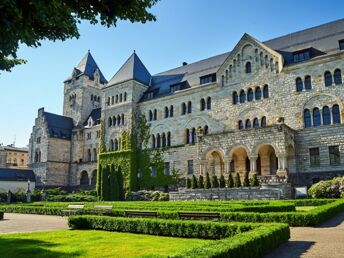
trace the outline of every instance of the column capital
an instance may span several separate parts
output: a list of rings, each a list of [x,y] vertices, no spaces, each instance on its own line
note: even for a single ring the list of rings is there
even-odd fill
[[[248,158],[251,160],[257,160],[258,159],[258,155],[250,155]]]

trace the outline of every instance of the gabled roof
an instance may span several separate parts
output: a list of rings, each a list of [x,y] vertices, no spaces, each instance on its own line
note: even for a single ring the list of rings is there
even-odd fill
[[[77,67],[74,68],[76,73],[77,73],[77,77],[81,76],[82,75],[86,75],[90,78],[93,79],[94,74],[97,69],[98,69],[100,77],[99,75],[99,78],[101,83],[107,83],[107,81],[96,63],[89,50],[86,55],[85,55],[77,66]],[[71,75],[70,77],[68,77],[66,81],[73,79]]]
[[[72,118],[59,115],[46,112],[44,112],[45,121],[47,122],[49,134],[51,137],[63,139],[71,139],[71,135],[73,127],[74,127]]]
[[[151,75],[135,52],[127,59],[127,60],[117,72],[111,79],[108,84],[108,85],[112,85],[116,84],[130,80],[135,80],[146,85],[150,85]]]
[[[34,172],[32,170],[16,169],[4,168],[0,168],[0,181],[28,181],[28,178],[31,182],[35,182],[36,181]]]
[[[88,125],[88,122],[89,118],[93,118],[91,119],[95,122],[101,119],[101,108],[96,108],[98,109],[93,109],[91,113],[87,118],[83,125],[86,126]]]

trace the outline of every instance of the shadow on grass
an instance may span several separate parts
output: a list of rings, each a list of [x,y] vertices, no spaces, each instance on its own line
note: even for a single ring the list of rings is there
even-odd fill
[[[308,250],[311,246],[315,244],[315,242],[309,241],[288,241],[288,242],[281,245],[273,251],[264,257],[265,258],[277,258],[275,257],[282,258],[298,258]]]
[[[316,228],[326,228],[335,227],[341,224],[344,220],[344,212],[340,213],[334,217],[316,226]]]
[[[44,257],[48,258],[77,257],[82,256],[82,252],[65,252],[55,251],[49,250],[53,247],[59,246],[58,244],[54,244],[44,241],[29,239],[15,238],[10,236],[10,234],[8,239],[5,235],[1,235],[0,240],[0,251],[1,257],[12,258],[22,257],[29,258],[39,258]]]

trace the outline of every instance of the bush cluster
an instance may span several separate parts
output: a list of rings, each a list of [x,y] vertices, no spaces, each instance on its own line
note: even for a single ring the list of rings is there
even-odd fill
[[[330,180],[326,180],[318,182],[319,183],[314,184],[309,188],[308,193],[312,198],[337,198],[344,197],[344,177],[337,177]]]
[[[155,191],[139,190],[141,191],[133,192],[129,192],[126,196],[126,200],[129,201],[168,201],[169,199],[169,195],[166,193],[164,193],[159,191]]]

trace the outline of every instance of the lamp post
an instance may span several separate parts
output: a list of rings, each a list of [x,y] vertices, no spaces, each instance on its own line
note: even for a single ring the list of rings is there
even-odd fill
[[[26,196],[26,200],[27,202],[31,202],[31,198],[30,183],[31,183],[29,177],[27,182],[28,184],[28,186]]]

